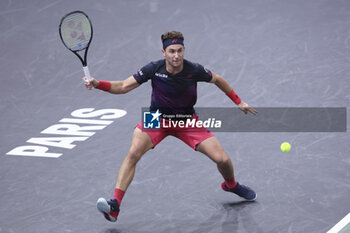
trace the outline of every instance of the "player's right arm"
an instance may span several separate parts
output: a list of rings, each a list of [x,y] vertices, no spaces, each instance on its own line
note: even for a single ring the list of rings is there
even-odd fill
[[[131,76],[126,79],[122,81],[106,81],[96,80],[95,78],[91,78],[88,82],[85,82],[85,85],[87,89],[91,90],[92,88],[96,88],[100,89],[102,88],[98,88],[101,86],[102,82],[106,83],[110,83],[110,87],[108,90],[106,89],[101,89],[107,91],[110,93],[113,94],[123,94],[127,93],[132,90],[139,86],[141,86],[140,85],[133,76]]]
[[[95,88],[106,91],[112,94],[125,94],[139,86],[143,83],[148,81],[152,77],[155,72],[156,68],[162,65],[163,60],[162,60],[155,62],[151,62],[143,67],[133,75],[129,77],[122,81],[109,81],[97,80],[93,78],[92,78],[87,82],[85,77],[82,79],[84,79],[86,88],[90,90],[93,88]]]

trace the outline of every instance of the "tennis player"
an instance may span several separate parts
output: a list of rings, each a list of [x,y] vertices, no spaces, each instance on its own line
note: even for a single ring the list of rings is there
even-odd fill
[[[204,82],[213,83],[220,89],[246,114],[249,112],[255,115],[257,111],[246,103],[242,101],[225,79],[219,75],[205,68],[201,65],[184,59],[185,48],[183,34],[175,31],[171,31],[163,34],[161,38],[163,45],[162,53],[165,59],[149,63],[143,67],[133,75],[122,81],[107,81],[92,79],[85,83],[88,90],[95,88],[114,94],[124,94],[136,88],[150,79],[152,82],[152,93],[150,110],[159,112],[167,115],[174,114],[183,114],[190,115],[192,119],[198,120],[193,107],[197,99],[197,82]],[[146,152],[152,148],[156,147],[163,139],[169,135],[175,136],[197,151],[201,152],[210,158],[216,165],[224,180],[221,186],[224,191],[231,192],[249,201],[254,201],[258,195],[249,187],[239,184],[235,179],[233,166],[231,160],[213,133],[203,127],[199,127],[190,129],[176,127],[170,128],[161,128],[156,130],[144,129],[142,120],[135,128],[133,134],[130,148],[120,168],[114,192],[113,197],[110,201],[100,198],[97,203],[97,207],[104,215],[106,219],[113,222],[117,220],[122,200],[124,195],[134,176],[137,163]]]

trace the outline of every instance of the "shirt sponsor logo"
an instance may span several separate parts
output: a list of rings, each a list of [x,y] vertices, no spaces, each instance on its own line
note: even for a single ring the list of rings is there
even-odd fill
[[[168,75],[159,73],[155,73],[155,76],[163,78],[168,78]]]

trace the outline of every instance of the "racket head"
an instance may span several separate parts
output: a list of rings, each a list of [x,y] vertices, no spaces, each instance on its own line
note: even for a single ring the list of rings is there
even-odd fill
[[[61,19],[59,27],[59,31],[60,37],[62,41],[66,48],[67,48],[73,52],[77,52],[88,48],[91,42],[93,35],[93,30],[91,22],[87,14],[81,11],[74,11],[67,14]]]

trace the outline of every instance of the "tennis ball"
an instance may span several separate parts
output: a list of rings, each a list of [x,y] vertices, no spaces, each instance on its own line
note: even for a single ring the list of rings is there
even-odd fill
[[[287,142],[283,142],[280,147],[283,152],[289,152],[291,148],[291,145]]]

